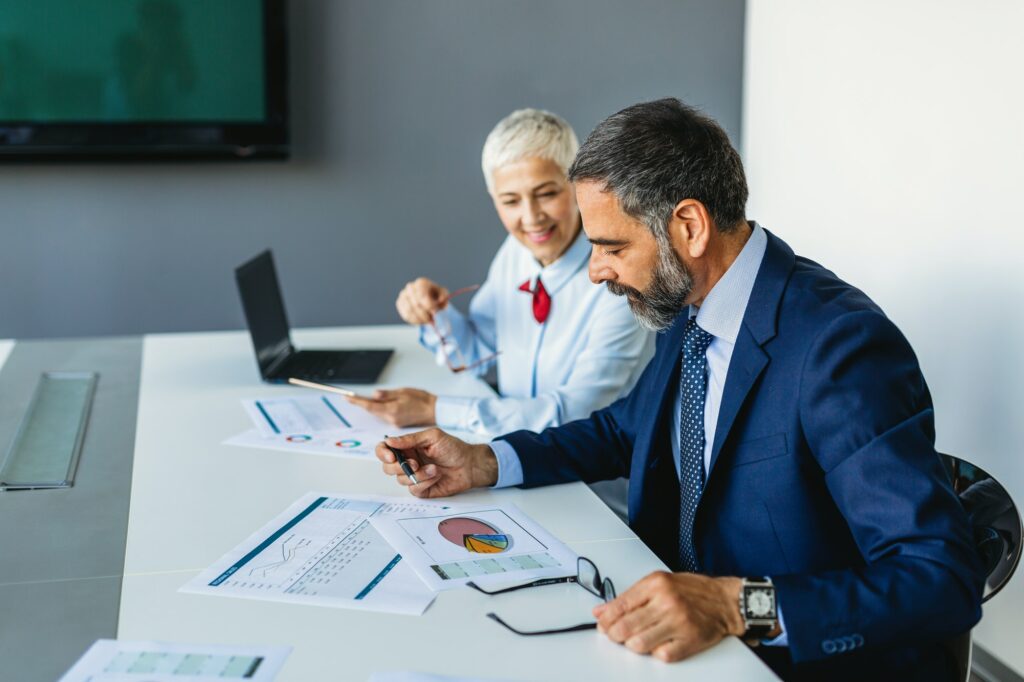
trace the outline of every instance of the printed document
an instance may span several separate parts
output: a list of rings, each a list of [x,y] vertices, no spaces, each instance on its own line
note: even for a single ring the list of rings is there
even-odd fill
[[[434,593],[418,577],[409,564],[371,525],[370,519],[444,512],[449,506],[415,499],[322,493],[308,493],[230,552],[181,588],[182,592],[229,596],[417,615],[422,614],[434,599]]]
[[[564,544],[512,504],[495,506],[452,505],[443,510],[412,510],[376,516],[372,520],[374,527],[410,564],[423,581],[434,590],[445,590],[463,586],[471,580],[482,586],[526,582],[540,578],[573,575],[577,569],[577,555]]]
[[[228,439],[224,443],[230,445],[347,458],[363,459],[374,458],[374,447],[388,435],[404,435],[421,429],[403,429],[392,426],[366,411],[335,396],[319,395],[303,395],[294,397],[242,400],[243,406],[255,427]]]
[[[383,434],[371,434],[353,431],[345,434],[332,435],[308,435],[266,436],[258,429],[252,429],[225,440],[223,444],[236,446],[278,450],[287,452],[322,455],[336,457],[360,459],[375,459],[374,448],[383,438]],[[395,436],[403,433],[401,429],[392,429]]]
[[[243,405],[254,425],[264,436],[311,436],[327,433],[343,433],[351,431],[363,431],[388,433],[388,423],[363,409],[335,396],[323,395],[301,396],[243,400]]]
[[[184,644],[153,641],[125,641],[102,639],[96,641],[66,674],[58,682],[219,682],[234,680],[245,680],[249,682],[271,682],[276,676],[291,651],[291,647]]]

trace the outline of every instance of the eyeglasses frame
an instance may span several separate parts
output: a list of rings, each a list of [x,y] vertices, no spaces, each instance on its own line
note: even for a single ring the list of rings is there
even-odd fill
[[[485,595],[492,596],[511,592],[527,588],[562,583],[576,583],[588,592],[602,599],[606,603],[616,598],[616,591],[610,578],[602,579],[599,569],[593,561],[586,557],[580,556],[577,560],[577,572],[575,576],[570,576],[540,579],[527,583],[491,591],[483,589],[473,581],[468,581],[466,585]],[[494,612],[490,612],[485,615],[517,635],[524,636],[536,636],[574,632],[596,629],[597,623],[584,623],[568,627],[543,630],[526,631],[517,629],[506,622]],[[580,580],[582,562],[586,562],[593,567],[597,582],[600,586],[598,592]]]
[[[500,351],[470,364],[466,364],[460,348],[452,333],[451,325],[447,325],[448,335],[442,332],[435,317],[431,319],[430,325],[439,339],[441,350],[444,356],[447,367],[453,373],[461,373],[491,362],[499,355]],[[477,284],[461,288],[449,293],[447,299],[448,303],[457,296],[477,290],[481,285]],[[448,348],[449,342],[454,349],[454,353],[449,353]],[[453,354],[457,356],[459,364],[453,362]]]

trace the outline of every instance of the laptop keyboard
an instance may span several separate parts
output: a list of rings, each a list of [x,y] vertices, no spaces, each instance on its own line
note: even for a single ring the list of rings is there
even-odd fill
[[[391,350],[375,349],[352,349],[343,351],[323,350],[301,351],[291,355],[283,367],[275,370],[274,379],[281,380],[292,377],[327,383],[375,383],[391,354]]]

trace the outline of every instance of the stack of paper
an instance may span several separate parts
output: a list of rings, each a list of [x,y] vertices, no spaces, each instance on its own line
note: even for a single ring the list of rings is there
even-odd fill
[[[180,589],[185,592],[261,599],[419,615],[425,611],[438,591],[464,586],[471,579],[481,584],[525,582],[540,578],[575,574],[577,555],[514,506],[471,506],[413,499],[312,492],[306,495]]]
[[[420,429],[400,429],[389,425],[384,421],[362,409],[334,396],[305,396],[242,400],[243,407],[252,420],[254,428],[225,440],[225,444],[247,447],[264,448],[294,452],[364,459],[372,458],[375,445],[387,435],[399,435]]]
[[[422,502],[409,498],[395,498],[310,492],[180,589],[185,592],[372,610],[420,615],[434,599],[434,593],[370,523],[370,518],[415,512],[440,513],[448,507],[440,503]]]

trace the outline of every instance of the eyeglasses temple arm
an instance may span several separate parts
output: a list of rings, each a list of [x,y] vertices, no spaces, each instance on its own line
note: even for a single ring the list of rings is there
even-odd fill
[[[569,577],[551,578],[538,580],[528,583],[491,591],[484,589],[472,581],[468,581],[466,585],[484,594],[491,595],[496,595],[516,591],[522,589],[539,586],[561,583],[570,583],[578,581],[574,575]]]
[[[596,629],[597,623],[585,623],[564,628],[535,631],[524,631],[516,629],[504,621],[496,614],[491,611],[487,616],[509,630],[521,636],[534,636],[565,633],[579,631]]]

